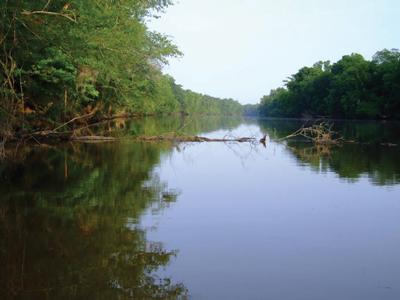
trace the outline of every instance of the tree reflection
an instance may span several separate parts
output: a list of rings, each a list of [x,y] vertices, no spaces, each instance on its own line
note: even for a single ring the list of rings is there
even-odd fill
[[[223,129],[226,130],[231,130],[239,126],[243,121],[240,117],[218,116],[209,116],[205,117],[197,116],[174,116],[158,118],[150,117],[139,119],[116,119],[99,124],[95,129],[99,134],[105,135],[109,134],[114,136],[125,137],[147,135],[151,136],[160,135],[171,132],[176,133],[190,135],[196,135],[200,133],[204,134],[205,133]]]
[[[172,279],[157,276],[158,270],[167,265],[177,255],[176,251],[168,250],[160,243],[148,241],[146,229],[139,227],[141,216],[146,213],[156,213],[174,203],[180,192],[168,188],[167,184],[161,181],[153,171],[162,156],[172,152],[171,144],[144,144],[122,141],[114,144],[73,144],[61,146],[42,146],[18,148],[13,159],[0,165],[0,253],[0,299],[23,298],[36,299],[115,299],[173,299],[186,297],[188,290],[180,283],[174,283]],[[191,134],[222,129],[231,129],[240,125],[241,120],[237,118],[221,117],[198,118],[173,117],[169,118],[147,118],[139,120],[118,119],[99,124],[97,128],[84,129],[91,133],[126,136],[159,134],[170,131]]]
[[[388,146],[387,143],[400,144],[399,123],[365,122],[335,122],[335,129],[347,140],[353,140],[358,142],[353,144],[348,144],[328,146],[315,146],[300,140],[290,141],[286,142],[287,148],[301,164],[310,166],[314,171],[323,172],[330,170],[339,175],[339,177],[354,181],[364,176],[368,177],[372,183],[379,185],[392,185],[400,183],[400,159],[398,146],[392,147]],[[268,134],[274,140],[284,137],[295,131],[305,123],[299,120],[283,120],[273,119],[271,120],[263,120],[259,122],[261,130]]]
[[[35,149],[28,153],[22,162],[7,165],[2,177],[0,211],[0,298],[75,299],[173,299],[185,297],[187,290],[182,284],[173,282],[170,278],[157,277],[157,270],[168,265],[177,252],[165,249],[162,244],[148,241],[146,231],[138,226],[141,215],[149,209],[156,210],[163,209],[176,199],[176,193],[154,175],[151,171],[159,161],[161,153],[171,151],[167,146],[122,143],[117,146],[113,145],[77,145],[51,149]]]

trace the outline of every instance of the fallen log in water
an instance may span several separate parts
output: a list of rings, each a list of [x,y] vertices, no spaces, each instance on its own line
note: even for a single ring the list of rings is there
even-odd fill
[[[231,138],[210,138],[198,136],[182,135],[170,134],[166,134],[168,135],[150,136],[139,136],[134,138],[134,140],[140,141],[155,142],[161,141],[182,142],[237,142],[241,143],[248,142],[252,142],[256,141],[256,139],[251,137]]]
[[[38,143],[42,143],[62,141],[67,141],[86,142],[90,143],[97,142],[107,142],[119,140],[131,140],[147,142],[157,142],[161,141],[178,142],[236,142],[241,143],[250,142],[254,142],[258,141],[254,137],[226,138],[211,138],[199,136],[185,135],[173,132],[155,136],[147,136],[147,135],[132,137],[118,137],[94,135],[92,131],[88,128],[101,123],[93,123],[91,124],[87,121],[94,116],[96,110],[93,110],[91,113],[76,117],[52,129],[36,131],[31,133],[28,133],[21,136],[20,140],[25,141],[32,140]],[[76,128],[65,128],[78,121],[84,124]],[[259,141],[265,146],[265,136]]]
[[[72,141],[89,142],[100,142],[113,141],[117,140],[117,139],[113,137],[101,136],[73,136],[69,139]]]
[[[73,132],[58,132],[50,131],[46,132],[42,131],[28,136],[24,140],[32,140],[41,143],[63,141],[67,141],[89,143],[110,142],[122,140],[130,140],[144,142],[195,142],[199,143],[204,142],[231,142],[246,143],[244,142],[252,143],[257,142],[256,138],[250,137],[228,138],[211,138],[199,136],[183,135],[172,133],[154,136],[142,135],[144,136],[115,137],[109,136],[87,135],[83,136],[77,135]]]

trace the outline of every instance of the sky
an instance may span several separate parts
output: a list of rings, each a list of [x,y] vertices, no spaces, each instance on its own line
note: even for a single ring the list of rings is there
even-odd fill
[[[261,97],[272,89],[283,86],[283,80],[295,73],[303,66],[310,66],[320,60],[338,61],[344,54],[361,53],[366,59],[370,59],[378,50],[400,48],[400,0],[200,0],[179,0],[158,19],[153,20],[148,24],[151,29],[168,35],[184,54],[181,58],[171,60],[169,65],[163,70],[174,77],[184,88],[222,98],[232,98],[244,103],[258,103]]]

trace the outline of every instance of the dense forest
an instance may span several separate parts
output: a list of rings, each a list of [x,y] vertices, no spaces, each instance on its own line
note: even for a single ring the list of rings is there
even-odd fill
[[[178,49],[166,36],[149,30],[147,23],[153,18],[158,18],[167,7],[172,4],[172,0],[99,0],[95,1],[79,0],[15,0],[11,1],[6,0],[0,2],[0,99],[0,134],[2,142],[40,130],[50,130],[72,119],[87,115],[94,120],[117,115],[142,114],[194,113],[213,114],[236,114],[241,112],[241,104],[231,99],[219,99],[187,90],[176,84],[173,78],[162,73],[162,67],[167,64],[169,58],[182,55]]]
[[[337,62],[332,64],[328,61],[319,61],[311,67],[304,67],[285,81],[285,86],[271,91],[269,95],[262,97],[258,110],[261,115],[275,117],[324,117],[352,119],[356,118],[367,119],[400,119],[400,53],[397,49],[385,50],[376,53],[371,61],[366,60],[361,54],[353,54],[344,56]],[[250,107],[246,111],[251,113],[254,108]]]

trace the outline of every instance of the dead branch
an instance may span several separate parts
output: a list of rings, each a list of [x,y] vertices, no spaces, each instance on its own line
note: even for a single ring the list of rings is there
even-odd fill
[[[94,110],[88,114],[76,117],[65,123],[61,125],[54,129],[52,130],[55,132],[69,124],[81,119],[85,119],[90,117],[94,115],[96,112],[96,110]]]
[[[83,119],[89,118],[95,114],[96,110],[93,110],[91,113],[84,115],[76,117],[61,125],[51,130],[45,130],[34,132],[27,135],[30,136],[44,136],[60,134],[64,134],[67,132],[58,132],[58,130],[78,120]]]
[[[73,136],[72,138],[71,136],[71,141],[89,142],[99,142],[114,141],[117,139],[113,137],[99,136]]]
[[[323,122],[321,123],[312,125],[311,127],[302,127],[293,133],[278,140],[281,141],[286,140],[300,136],[309,140],[316,144],[337,144],[344,141],[342,137],[339,136],[337,132],[333,131],[332,130],[333,125],[329,125],[328,123]]]
[[[139,141],[156,142],[160,141],[183,142],[237,142],[241,143],[248,142],[253,142],[257,140],[254,138],[247,137],[235,138],[210,138],[198,136],[177,135],[173,134],[166,134],[168,135],[150,136],[140,136],[133,139]]]
[[[45,10],[39,11],[27,11],[25,10],[21,12],[21,14],[26,16],[37,15],[42,15],[59,16],[65,18],[72,22],[77,23],[77,21],[75,15],[71,14],[59,13],[55,12],[43,11]]]

